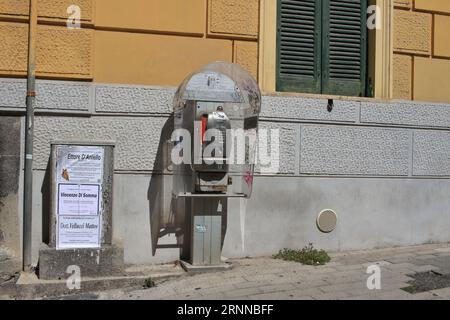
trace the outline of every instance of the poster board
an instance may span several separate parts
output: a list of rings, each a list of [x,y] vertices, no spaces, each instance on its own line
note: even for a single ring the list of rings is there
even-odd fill
[[[100,146],[62,145],[56,145],[56,173],[54,177],[55,181],[56,230],[56,249],[100,248],[101,244],[102,222],[102,195],[104,167],[104,148]]]

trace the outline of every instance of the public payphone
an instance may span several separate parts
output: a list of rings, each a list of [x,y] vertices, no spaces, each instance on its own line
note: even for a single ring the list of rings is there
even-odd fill
[[[207,266],[221,266],[221,250],[225,227],[223,223],[226,215],[228,198],[251,197],[257,140],[258,116],[260,111],[261,97],[258,85],[249,73],[236,64],[224,62],[217,62],[208,65],[187,77],[178,88],[174,100],[174,132],[172,136],[173,148],[171,153],[173,166],[173,209],[176,215],[183,217],[186,222],[188,234],[185,240],[189,242],[189,252],[183,255],[189,260],[184,263],[184,267]]]

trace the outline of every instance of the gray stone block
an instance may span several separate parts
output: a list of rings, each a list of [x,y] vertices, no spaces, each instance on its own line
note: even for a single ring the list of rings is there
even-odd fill
[[[259,152],[255,171],[260,172],[274,174],[280,173],[281,174],[295,174],[296,152],[296,125],[288,123],[266,122],[260,122],[259,127],[259,138],[262,143],[258,146],[262,149]],[[261,159],[262,151],[271,159],[272,141],[272,136],[271,129],[278,130],[278,139],[274,139],[273,149],[278,151],[278,158],[269,165],[263,162],[270,159]],[[263,136],[263,130],[267,130],[267,135]],[[272,172],[268,172],[268,168],[273,169],[275,170]],[[262,167],[266,169],[266,171],[262,170]]]
[[[450,176],[450,132],[440,131],[414,131],[413,164],[413,175],[418,176]]]
[[[301,130],[300,165],[300,172],[304,174],[335,175],[370,175],[393,176],[407,176],[409,171],[409,156],[410,134],[407,130],[385,129],[378,128],[320,125],[302,125]]]
[[[123,248],[113,245],[109,246],[105,246],[100,249],[81,249],[57,250],[46,245],[42,244],[39,251],[39,279],[45,280],[64,279],[68,278],[71,274],[66,273],[68,267],[74,265],[80,267],[81,277],[95,277],[120,275],[124,275],[124,259]]]
[[[450,128],[450,104],[438,104],[421,102],[403,101],[390,101],[386,102],[375,103],[371,102],[361,102],[361,123],[374,123],[396,125],[421,126],[434,127],[441,127]]]
[[[23,80],[13,79],[0,79],[0,107],[17,108],[25,108],[26,83],[24,79]]]
[[[63,81],[59,81],[37,80],[36,85],[36,109],[53,110],[78,111],[89,111],[91,103],[91,83],[86,83]],[[17,108],[25,109],[26,81],[23,79],[0,79],[0,107]]]
[[[97,116],[91,117],[67,117],[45,116],[45,117],[35,117],[35,140],[34,151],[35,157],[34,166],[38,169],[45,169],[47,165],[50,153],[50,142],[55,140],[62,141],[114,141],[116,146],[115,149],[115,170],[145,170],[149,171],[153,170],[162,129],[168,118],[164,117],[101,117]]]
[[[334,107],[332,111],[328,113],[327,109],[328,99],[323,99],[296,97],[268,96],[262,96],[262,106],[261,117],[270,119],[305,120],[331,121],[350,122],[356,122],[358,118],[359,108],[360,102],[347,100],[334,100]]]
[[[74,111],[90,111],[91,84],[87,83],[78,83],[51,81],[38,81],[37,86],[36,109],[52,109]]]
[[[95,85],[95,108],[97,112],[129,113],[162,114],[168,114],[172,112],[172,102],[176,88],[163,88],[136,86],[102,85]]]

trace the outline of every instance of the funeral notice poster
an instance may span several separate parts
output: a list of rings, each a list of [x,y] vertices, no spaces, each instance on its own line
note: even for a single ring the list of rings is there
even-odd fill
[[[59,184],[58,201],[58,215],[98,215],[100,212],[100,185],[74,184]]]
[[[64,145],[57,147],[57,179],[58,183],[94,184],[101,184],[103,177],[103,168],[104,148],[93,146],[85,146]]]
[[[58,216],[57,249],[94,248],[99,248],[101,241],[101,218],[99,214],[98,216]]]
[[[59,145],[56,150],[56,186],[57,238],[57,249],[84,248],[99,248],[101,243],[102,204],[102,191],[104,156],[104,148],[96,146]]]

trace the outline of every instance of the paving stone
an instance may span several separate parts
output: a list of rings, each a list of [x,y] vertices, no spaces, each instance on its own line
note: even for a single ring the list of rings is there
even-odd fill
[[[414,257],[404,258],[392,257],[394,258],[386,258],[386,261],[390,262],[392,264],[397,264],[410,262]]]
[[[296,289],[296,287],[294,284],[288,283],[285,283],[281,284],[274,284],[263,286],[258,287],[258,289],[262,291],[264,293],[271,293],[283,291],[287,291]]]
[[[411,300],[433,300],[439,298],[439,295],[431,292],[422,292],[420,293],[412,294],[410,297]]]
[[[324,279],[328,284],[333,285],[343,284],[345,283],[361,281],[362,282],[366,282],[369,275],[364,273],[365,274],[349,276],[344,277],[330,278],[326,278]]]
[[[297,300],[301,301],[299,300],[304,301],[313,300],[315,299],[310,296],[295,296],[297,297],[293,297],[292,300]]]
[[[307,288],[305,289],[298,289],[292,290],[285,292],[290,296],[291,296],[296,299],[299,299],[305,297],[311,297],[311,299],[313,295],[323,294],[324,293],[317,288]]]
[[[445,288],[429,291],[433,294],[435,294],[441,297],[450,299],[450,286],[449,288]]]
[[[266,274],[262,275],[258,275],[248,276],[244,276],[244,279],[248,281],[263,281],[274,280],[278,278],[280,278],[279,277],[273,274],[268,275]]]
[[[325,293],[339,292],[350,291],[363,290],[367,290],[366,281],[360,281],[356,282],[346,283],[342,284],[332,285],[323,286],[319,287],[319,290],[323,291]]]
[[[211,294],[215,294],[220,293],[227,294],[230,292],[235,292],[241,290],[258,290],[254,288],[248,288],[240,289],[238,288],[234,285],[222,285],[224,286],[219,286],[215,287],[202,289],[190,288],[191,290],[184,291],[184,293],[195,292],[203,296],[207,296]]]
[[[266,293],[253,295],[248,298],[251,300],[292,300],[296,299],[292,296],[291,296],[285,292],[273,292],[269,293]]]
[[[306,281],[298,283],[295,284],[295,289],[298,290],[305,290],[313,288],[319,288],[320,286],[324,286],[329,284],[326,281],[322,280],[314,280],[312,281]]]
[[[381,291],[382,293],[382,289],[380,290],[370,290],[367,287],[363,288],[353,288],[342,291],[345,292],[350,296],[348,297],[357,296],[371,296],[380,294]]]
[[[396,290],[385,292],[380,293],[379,295],[379,299],[382,300],[411,300],[413,295],[410,294],[400,289],[396,289]]]
[[[378,300],[380,299],[378,295],[372,294],[362,294],[354,296],[353,295],[345,299],[348,300]]]
[[[238,289],[230,290],[224,292],[225,297],[230,298],[236,298],[246,296],[254,295],[263,293],[260,289],[256,288],[246,288],[242,289]]]
[[[313,295],[312,298],[318,300],[337,300],[346,299],[350,297],[351,296],[348,292],[342,291],[340,292],[324,293],[316,294],[318,295]]]
[[[241,289],[255,287],[261,287],[271,285],[273,285],[273,282],[269,281],[246,281],[235,285],[236,288]]]
[[[433,265],[421,265],[419,266],[415,265],[414,268],[412,268],[414,271],[418,273],[423,272],[434,270],[432,271],[439,271],[439,268]]]
[[[389,265],[393,264],[392,263],[388,261],[382,260],[380,261],[375,261],[363,264],[363,267],[367,267],[366,268],[373,265],[378,265],[376,266],[383,267]]]
[[[361,270],[365,270],[365,267],[360,264],[357,264],[353,265],[343,265],[337,266],[334,268],[338,271],[344,271]]]
[[[214,294],[210,294],[207,296],[202,296],[203,299],[214,300],[222,300],[226,299],[225,295],[222,293],[218,293]]]
[[[350,277],[357,276],[361,274],[365,274],[367,268],[362,267],[362,268],[356,270],[338,271],[336,273],[332,274],[327,274],[326,277],[328,278],[332,277],[337,278]],[[323,276],[320,278],[322,279],[325,277]]]
[[[318,274],[335,273],[339,271],[337,270],[333,267],[326,268],[324,267],[315,267],[318,268],[314,270],[314,274]]]
[[[383,277],[382,275],[381,282],[382,286],[391,286],[395,284],[399,284],[400,285],[404,283],[407,283],[413,280],[413,278],[411,277],[400,275],[401,276],[387,277]]]

